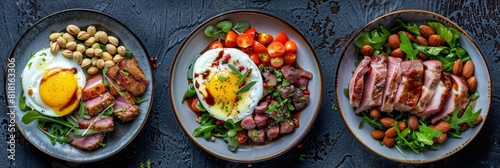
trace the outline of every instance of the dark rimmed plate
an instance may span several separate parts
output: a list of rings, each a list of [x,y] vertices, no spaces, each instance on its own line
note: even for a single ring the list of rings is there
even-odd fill
[[[106,147],[100,148],[92,152],[80,150],[68,144],[61,144],[57,143],[53,147],[48,137],[36,128],[37,121],[25,126],[21,121],[21,117],[26,113],[15,107],[16,111],[15,121],[18,129],[28,141],[40,150],[45,153],[56,158],[73,162],[94,162],[108,157],[116,153],[126,147],[138,134],[144,125],[149,115],[153,100],[154,94],[154,80],[152,67],[149,61],[149,55],[145,47],[137,36],[127,27],[116,19],[97,11],[85,9],[70,9],[51,14],[37,22],[26,31],[17,42],[9,57],[15,59],[15,96],[16,96],[14,104],[7,102],[8,105],[17,106],[19,96],[22,90],[21,77],[23,70],[30,58],[30,54],[38,51],[45,47],[49,47],[49,37],[51,30],[58,31],[65,31],[66,26],[70,24],[74,24],[81,27],[92,25],[96,26],[98,30],[105,30],[110,34],[118,38],[128,50],[132,51],[144,73],[149,81],[146,91],[140,98],[149,99],[147,102],[140,104],[140,113],[134,121],[124,123],[117,121],[115,124],[114,131],[107,133],[105,139]],[[7,87],[5,92],[7,95]],[[6,80],[6,86],[8,81]]]
[[[321,103],[323,89],[322,77],[317,57],[312,47],[301,32],[291,24],[277,16],[269,13],[255,10],[236,10],[219,14],[211,18],[204,22],[196,28],[188,35],[179,48],[172,64],[172,71],[170,77],[170,96],[175,115],[179,123],[188,137],[202,149],[213,155],[223,159],[235,162],[256,162],[266,160],[280,155],[297,145],[306,135],[313,125],[319,111]],[[301,113],[300,120],[300,127],[297,128],[294,133],[287,135],[275,142],[266,145],[256,146],[240,146],[236,152],[229,151],[226,142],[218,138],[215,142],[207,141],[201,137],[194,137],[192,134],[194,129],[200,125],[196,121],[196,115],[190,110],[186,104],[181,102],[184,93],[187,89],[187,70],[195,55],[203,51],[213,40],[204,35],[204,29],[209,25],[215,25],[216,23],[226,19],[233,21],[249,21],[252,27],[255,27],[258,32],[265,32],[275,36],[281,31],[285,32],[289,38],[297,43],[297,61],[300,66],[313,74],[313,78],[309,84],[311,98],[310,103],[306,109]]]

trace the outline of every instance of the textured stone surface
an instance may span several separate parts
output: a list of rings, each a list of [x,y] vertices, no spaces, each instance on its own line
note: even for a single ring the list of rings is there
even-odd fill
[[[321,110],[318,119],[311,131],[302,143],[302,149],[295,148],[272,160],[253,164],[252,167],[432,167],[497,167],[500,163],[500,129],[497,123],[500,119],[500,115],[496,112],[500,107],[500,91],[495,88],[500,86],[500,28],[500,2],[495,0],[433,1],[400,0],[396,1],[383,0],[349,1],[307,0],[298,1],[268,0],[256,0],[206,1],[186,0],[164,1],[147,0],[140,2],[129,0],[72,1],[68,0],[51,1],[33,0],[18,0],[10,1],[2,0],[0,6],[0,74],[4,73],[8,57],[16,41],[21,37],[22,33],[38,20],[50,14],[61,10],[75,8],[88,8],[104,12],[121,21],[140,37],[152,57],[157,58],[158,67],[155,72],[156,78],[156,95],[151,115],[142,131],[128,147],[108,159],[90,164],[77,164],[55,159],[38,150],[17,133],[16,161],[7,160],[7,143],[0,143],[0,165],[24,167],[107,167],[135,167],[149,159],[155,167],[245,167],[249,165],[228,162],[210,155],[197,146],[187,137],[178,124],[173,113],[168,95],[169,67],[182,40],[198,25],[205,20],[219,13],[230,10],[248,8],[269,11],[287,20],[300,29],[311,43],[320,59],[321,67],[330,67],[322,70],[325,88]],[[336,68],[343,49],[348,41],[360,28],[373,19],[386,13],[403,9],[421,9],[435,12],[447,17],[461,26],[474,39],[485,56],[491,72],[493,90],[492,106],[484,127],[477,137],[465,148],[449,158],[429,164],[418,165],[402,164],[385,159],[370,151],[356,140],[345,126],[338,111],[330,109],[335,101],[334,86]],[[6,109],[2,108],[0,118],[2,138],[7,139],[8,117],[5,113]],[[0,86],[0,107],[6,107],[3,77]],[[299,156],[306,154],[305,161],[299,161]]]

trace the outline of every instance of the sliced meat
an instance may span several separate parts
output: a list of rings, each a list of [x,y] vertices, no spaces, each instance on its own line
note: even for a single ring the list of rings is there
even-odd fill
[[[265,141],[265,131],[263,130],[254,129],[250,129],[247,134],[249,138],[253,143],[258,144],[263,144]]]
[[[350,81],[349,86],[349,95],[350,105],[356,108],[359,107],[360,102],[362,97],[364,86],[364,76],[367,71],[368,71],[370,63],[370,57],[364,57],[364,59],[359,63],[354,72],[353,76]]]
[[[295,83],[296,80],[300,77],[297,69],[290,65],[285,65],[281,67],[280,71],[281,71],[283,76],[287,81],[291,83]]]
[[[92,150],[96,149],[99,147],[99,143],[100,143],[103,141],[104,137],[104,133],[95,134],[90,136],[80,138],[76,138],[73,136],[73,132],[71,132],[68,134],[68,138],[73,140],[70,144],[80,149],[89,151]]]
[[[135,102],[133,101],[136,101],[135,97],[131,96],[133,97],[124,96],[124,97],[117,96],[116,98],[116,102],[113,108],[114,108],[113,116],[125,122],[126,121],[130,121],[135,120],[135,119],[139,112],[139,106],[135,105]]]
[[[421,113],[416,114],[423,118],[426,118],[431,115],[441,111],[444,105],[451,94],[451,77],[449,73],[443,72],[442,72],[440,77],[440,81],[437,86],[435,94],[434,94],[429,102],[426,106],[425,110]]]
[[[306,90],[308,87],[309,79],[304,77],[301,77],[297,79],[295,83],[296,87],[302,90]]]
[[[278,110],[275,109],[273,112],[265,112],[269,115],[267,116],[274,119],[276,118],[282,116],[278,114]],[[272,100],[270,104],[270,106],[274,106],[274,105],[278,104],[278,102],[273,100]]]
[[[441,77],[442,68],[442,64],[440,61],[436,60],[428,60],[424,62],[423,61],[424,69],[424,82],[422,88],[422,92],[418,101],[415,107],[412,111],[412,113],[416,114],[421,113],[425,110],[427,104],[431,99],[434,94],[435,94],[438,83],[439,84]]]
[[[131,57],[133,58],[128,58],[124,59],[110,68],[106,74],[108,78],[114,85],[118,91],[122,91],[126,90],[136,96],[144,93],[149,82],[146,78],[143,72],[138,65],[137,61],[136,61],[135,57]]]
[[[115,97],[121,97],[123,94],[123,98],[124,96],[130,104],[135,104],[137,103],[137,99],[134,95],[127,91],[121,91],[119,94],[117,90],[110,86],[109,93]],[[120,94],[121,92],[121,96]]]
[[[292,98],[293,104],[296,111],[299,111],[304,109],[309,103],[310,99],[309,95],[305,95],[303,91],[300,89],[296,89],[295,93]]]
[[[384,86],[386,82],[387,74],[387,56],[383,55],[376,55],[371,57],[371,61],[370,65],[371,69],[369,73],[366,73],[366,75],[362,98],[359,107],[354,110],[358,113],[365,110],[371,109],[373,107],[382,105],[382,101]]]
[[[246,130],[253,129],[257,126],[256,125],[255,123],[252,115],[250,115],[248,116],[241,121],[241,127],[244,129],[248,129]]]
[[[280,122],[279,121],[280,129],[280,134],[288,134],[294,132],[295,128],[295,126],[293,122],[293,120],[287,119],[284,120]]]
[[[263,76],[265,80],[263,81],[267,83],[268,87],[273,87],[277,85],[276,75],[275,75],[269,70],[265,71],[262,75]]]
[[[268,108],[268,103],[266,101],[262,101],[264,102],[260,102],[254,109],[254,112],[257,114],[265,113]]]
[[[113,96],[108,92],[105,92],[99,96],[92,99],[86,101],[85,106],[86,104],[86,114],[93,116],[101,112],[107,108],[115,104],[115,100]]]
[[[266,135],[268,139],[272,139],[277,138],[277,137],[279,134],[280,129],[279,125],[272,125],[271,127],[271,125],[267,127],[266,131]]]
[[[401,62],[402,78],[400,84],[399,84],[395,99],[394,110],[397,110],[401,112],[405,112],[411,110],[415,107],[417,102],[419,99],[422,90],[423,80],[423,72],[424,74],[423,64],[421,60],[409,60]]]
[[[468,93],[468,84],[466,79],[461,76],[458,76],[451,74],[451,94],[444,105],[443,108],[440,113],[439,113],[432,117],[432,118],[431,122],[435,124],[436,123],[452,113],[457,107],[460,112],[463,112],[465,109],[470,100],[470,97]]]
[[[291,85],[284,87],[281,86],[283,85],[278,85],[278,87],[277,87],[280,93],[281,98],[284,99],[288,98],[289,97],[293,96],[293,94],[294,94],[296,90],[294,86],[295,85]]]
[[[79,128],[82,129],[86,129],[90,127],[90,129],[98,131],[112,131],[114,126],[114,124],[113,117],[109,116],[106,116],[104,119],[99,116],[93,116],[89,119],[85,119],[83,118],[78,121]]]
[[[298,69],[298,74],[301,78],[302,77],[309,79],[312,79],[313,76],[312,73],[309,72],[303,69]]]
[[[400,67],[402,60],[401,58],[393,57],[388,57],[387,70],[387,75],[386,82],[384,87],[382,103],[380,107],[380,111],[387,112],[392,112],[393,110],[396,92],[397,92],[398,86],[401,80],[401,67]]]
[[[82,95],[81,100],[84,101],[94,98],[105,92],[106,92],[106,88],[103,82],[103,78],[102,75],[98,74],[89,78],[86,82],[86,84],[82,90]]]
[[[253,120],[254,120],[256,125],[258,128],[262,128],[266,126],[267,122],[267,118],[269,118],[265,115],[267,114],[257,114],[255,115]]]

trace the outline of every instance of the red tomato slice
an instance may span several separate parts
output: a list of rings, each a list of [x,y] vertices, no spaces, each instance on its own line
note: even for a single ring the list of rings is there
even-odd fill
[[[294,52],[285,52],[284,56],[283,57],[285,63],[287,64],[291,64],[295,62],[296,60],[296,53]]]
[[[270,59],[269,55],[266,51],[266,53],[260,53],[258,54],[260,62],[265,64],[269,63]]]
[[[280,42],[276,41],[273,41],[267,48],[267,50],[269,54],[272,58],[276,57],[280,57],[285,53],[285,49],[284,45]]]
[[[199,110],[196,106],[197,102],[199,101],[198,98],[197,98],[193,99],[193,100],[191,104],[191,109],[196,112],[201,112],[201,110]]]
[[[254,52],[250,52],[249,56],[256,65],[259,65],[259,59],[260,59],[258,54]]]
[[[271,34],[263,33],[259,33],[258,38],[258,40],[261,44],[266,45],[272,42],[273,40],[273,36],[269,35]]]
[[[209,46],[209,49],[222,48],[223,48],[223,44],[221,42],[216,40],[217,41],[212,42]]]
[[[253,38],[248,34],[240,34],[237,38],[237,45],[242,48],[246,48],[250,46],[254,43],[254,38]]]
[[[256,31],[256,29],[252,27],[252,28],[247,29],[244,33],[245,34],[251,35],[249,36],[252,37],[254,39],[255,39]]]
[[[270,63],[273,68],[277,69],[281,67],[284,63],[283,58],[279,57],[274,57],[276,58],[271,58]]]
[[[290,40],[289,40],[285,43],[284,44],[286,53],[287,52],[296,52],[297,48],[297,46],[295,42]]]
[[[225,45],[228,47],[235,47],[236,45],[237,38],[238,36],[233,30],[229,30],[227,33],[225,41]]]
[[[267,52],[267,48],[261,43],[257,41],[254,41],[253,46],[252,44],[253,51],[255,51],[257,53],[263,53]]]
[[[280,32],[276,37],[274,40],[274,41],[278,41],[282,43],[283,44],[284,44],[288,41],[288,37],[287,36],[284,32]]]

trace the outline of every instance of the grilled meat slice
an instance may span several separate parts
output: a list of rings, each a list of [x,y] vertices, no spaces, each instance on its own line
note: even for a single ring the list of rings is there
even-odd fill
[[[266,135],[268,139],[272,139],[276,138],[279,134],[280,129],[279,125],[275,124],[277,125],[271,125],[267,126],[266,133]]]
[[[94,75],[88,79],[87,78],[86,84],[82,90],[82,95],[81,100],[84,101],[94,98],[105,92],[106,92],[106,88],[103,82],[103,78],[102,75],[98,74],[96,75]]]
[[[86,129],[90,127],[90,129],[98,131],[113,131],[113,128],[114,124],[113,117],[110,116],[106,116],[103,120],[101,117],[95,116],[93,116],[89,119],[85,119],[83,118],[78,121],[79,128],[82,129]]]
[[[136,61],[135,57],[131,57],[133,58],[128,58],[124,59],[110,68],[108,70],[106,74],[110,81],[118,91],[122,91],[126,90],[136,96],[144,93],[149,82],[146,78],[143,72],[138,65],[137,61]]]
[[[94,98],[86,101],[85,106],[86,104],[86,114],[93,116],[101,112],[110,106],[111,106],[115,103],[115,99],[114,98],[109,92],[106,92]]]
[[[265,112],[268,108],[268,102],[264,101],[262,102],[260,102],[254,109],[254,111],[256,114],[265,113]]]
[[[268,118],[266,114],[262,113],[261,114],[257,114],[255,115],[253,120],[254,120],[256,125],[258,128],[262,128],[266,126],[267,122],[267,118]]]
[[[418,113],[419,116],[425,119],[429,117],[431,115],[441,111],[441,110],[449,97],[451,93],[451,77],[449,73],[443,72],[442,71],[440,78],[440,80],[436,88],[436,91],[427,105],[425,109],[422,113]]]
[[[470,97],[468,93],[468,84],[465,78],[461,76],[457,76],[452,74],[451,77],[451,94],[444,105],[443,108],[440,113],[433,116],[431,122],[435,124],[436,123],[452,113],[455,109],[456,107],[462,113],[465,109],[470,100]]]
[[[415,107],[417,102],[419,99],[422,90],[423,80],[423,74],[424,70],[423,68],[423,64],[421,60],[409,60],[407,61],[403,61],[401,65],[402,74],[402,78],[397,90],[395,102],[394,106],[394,110],[399,110],[397,111],[405,112],[411,110]]]
[[[360,104],[358,108],[356,108],[356,113],[366,110],[370,109],[373,107],[381,105],[382,101],[384,86],[386,82],[387,74],[387,56],[383,55],[376,55],[371,57],[371,61],[370,65],[371,69],[369,73],[366,73],[366,75],[362,98]]]
[[[295,126],[293,122],[293,120],[287,119],[284,120],[280,122],[279,121],[280,129],[280,134],[288,134],[294,132],[295,128]]]
[[[349,86],[349,95],[350,105],[356,108],[359,107],[359,106],[363,92],[364,86],[364,76],[367,71],[368,71],[370,63],[370,57],[364,57],[364,58],[358,65],[355,71],[353,76],[350,81]]]
[[[386,82],[384,87],[382,103],[380,107],[380,111],[387,112],[392,112],[394,107],[395,96],[398,88],[398,86],[401,80],[401,67],[400,67],[402,60],[401,58],[393,57],[388,57],[387,71],[387,75]]]
[[[100,143],[103,141],[104,137],[104,133],[101,133],[88,136],[87,137],[77,138],[73,136],[73,132],[71,132],[68,134],[68,138],[72,139],[71,145],[72,145],[80,149],[89,151],[92,150],[96,149],[99,147],[99,143]]]
[[[436,91],[437,85],[439,84],[441,76],[442,68],[442,64],[440,61],[434,60],[429,60],[424,62],[423,61],[424,69],[424,82],[422,88],[422,92],[420,98],[415,107],[412,111],[413,114],[421,113],[424,111],[427,105]]]
[[[135,119],[139,112],[139,106],[135,105],[135,101],[136,101],[135,97],[131,97],[123,96],[125,97],[117,96],[116,98],[116,102],[113,108],[114,108],[114,114],[113,112],[114,117],[115,117],[123,121],[130,121],[135,120]]]

